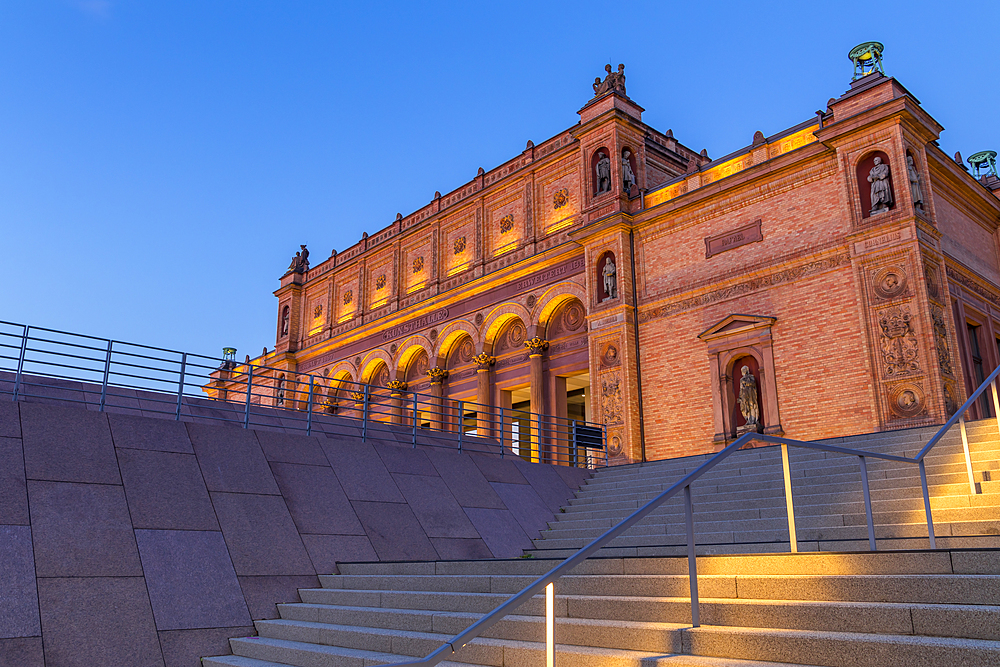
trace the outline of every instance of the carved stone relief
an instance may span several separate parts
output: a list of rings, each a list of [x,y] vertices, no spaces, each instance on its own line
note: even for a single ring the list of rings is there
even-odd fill
[[[578,303],[573,303],[565,309],[562,315],[562,324],[564,329],[571,332],[579,329],[583,324],[585,320],[585,315],[582,305]]]
[[[553,198],[553,209],[557,210],[565,206],[569,203],[569,190],[566,188],[561,188],[554,193]]]
[[[344,305],[348,305],[352,302],[353,294],[352,290],[346,290],[343,295],[343,301]]]
[[[424,260],[423,256],[418,256],[413,260],[412,269],[413,273],[419,273],[423,269],[424,265]]]
[[[454,244],[454,254],[461,254],[466,248],[466,236],[462,236],[455,239]]]
[[[383,273],[378,276],[376,280],[376,289],[380,290],[386,287],[387,281],[387,276]]]
[[[537,302],[537,298],[533,294],[529,294],[526,299],[526,304],[527,308],[531,309],[535,306]]]
[[[954,390],[951,384],[946,382],[943,389],[946,412],[950,416],[956,412],[959,406],[956,400]]]
[[[620,354],[617,345],[613,343],[609,343],[604,348],[601,354],[600,359],[601,368],[612,368],[620,365]]]
[[[937,271],[932,266],[925,264],[924,267],[924,274],[929,296],[934,299],[939,299],[939,286],[937,278]]]
[[[504,234],[512,230],[514,226],[514,216],[511,214],[509,214],[500,219],[499,226],[501,234]]]
[[[907,277],[903,267],[897,266],[890,266],[878,270],[874,273],[873,280],[873,290],[878,297],[885,300],[890,300],[906,293],[907,289]]]
[[[621,436],[616,433],[609,438],[608,447],[608,451],[609,455],[616,456],[621,454],[623,442]]]
[[[603,374],[601,378],[601,403],[602,413],[605,424],[618,424],[623,422],[623,402],[621,388],[621,373],[616,371]]]
[[[954,376],[948,342],[947,328],[945,319],[943,309],[935,304],[931,304],[931,313],[934,326],[935,342],[938,360],[942,373],[949,376]]]
[[[461,345],[459,349],[459,356],[460,360],[467,363],[472,361],[475,355],[475,348],[471,339],[466,338],[466,339]]]
[[[880,348],[882,352],[883,370],[884,377],[891,378],[909,375],[919,372],[918,353],[918,344],[911,325],[911,313],[908,305],[887,308],[878,313],[878,323],[881,330]]]
[[[897,418],[914,418],[924,412],[925,404],[925,399],[922,387],[919,383],[906,382],[890,387],[888,397],[890,409]]]

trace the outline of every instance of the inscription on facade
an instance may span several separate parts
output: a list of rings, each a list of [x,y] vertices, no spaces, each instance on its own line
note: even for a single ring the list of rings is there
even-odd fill
[[[584,267],[584,260],[581,258],[572,261],[564,265],[552,269],[526,278],[515,283],[515,291],[520,291],[531,287],[537,285],[545,283],[565,275],[573,274]]]
[[[861,241],[857,241],[854,245],[855,253],[859,254],[894,244],[894,243],[912,238],[912,234],[910,228],[906,228],[901,230],[887,233]]]
[[[448,318],[449,312],[445,307],[439,310],[424,316],[387,329],[381,333],[382,340],[386,341],[406,335],[429,326],[443,321]]]
[[[706,259],[726,251],[745,245],[763,240],[760,218],[752,223],[727,233],[705,238],[706,250]]]

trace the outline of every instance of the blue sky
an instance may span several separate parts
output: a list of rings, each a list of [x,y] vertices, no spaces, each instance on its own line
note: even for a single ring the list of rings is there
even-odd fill
[[[0,281],[0,319],[213,355],[227,344],[253,356],[274,343],[277,280],[300,243],[308,243],[314,263],[429,202],[437,189],[444,193],[521,152],[529,138],[537,143],[573,125],[605,63],[625,63],[629,95],[646,109],[644,120],[717,158],[750,143],[755,129],[771,134],[802,121],[847,89],[853,69],[845,54],[860,41],[877,40],[886,44],[885,65],[946,129],[939,141],[947,153],[1000,149],[1000,86],[996,86],[1000,2],[741,3],[539,2],[518,3],[146,2],[110,0],[0,0]]]

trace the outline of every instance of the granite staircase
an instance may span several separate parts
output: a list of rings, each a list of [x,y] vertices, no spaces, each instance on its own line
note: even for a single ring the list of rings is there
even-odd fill
[[[678,557],[682,522],[676,504],[649,518],[650,532],[633,531],[556,582],[556,664],[588,667],[777,667],[781,665],[840,667],[1000,666],[1000,489],[997,480],[998,442],[995,422],[982,421],[967,429],[980,493],[971,496],[959,434],[947,437],[927,460],[939,549],[928,551],[918,478],[895,464],[868,462],[880,552],[867,552],[867,537],[856,459],[801,451],[791,454],[800,553],[789,554],[779,449],[772,447],[741,451],[695,486],[699,549],[700,628],[691,628],[686,557]],[[531,559],[339,564],[339,573],[320,577],[321,588],[300,590],[300,602],[279,605],[280,619],[256,621],[257,636],[231,640],[232,655],[202,659],[205,667],[357,667],[403,662],[427,655],[558,563],[560,558],[611,526],[706,457],[689,458],[598,471],[536,542]],[[545,665],[544,600],[538,595],[440,664],[512,667]],[[924,429],[841,440],[844,446],[912,455],[935,431]]]

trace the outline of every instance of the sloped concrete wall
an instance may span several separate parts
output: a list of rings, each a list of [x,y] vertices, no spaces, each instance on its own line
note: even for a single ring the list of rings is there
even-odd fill
[[[198,667],[200,656],[228,652],[227,638],[253,633],[252,619],[277,617],[276,602],[297,601],[297,588],[318,586],[317,574],[333,572],[338,561],[517,557],[589,475],[585,470],[526,463],[517,459],[381,442],[365,444],[349,435],[309,436],[91,411],[45,403],[0,403],[0,667],[127,665],[131,667]]]

